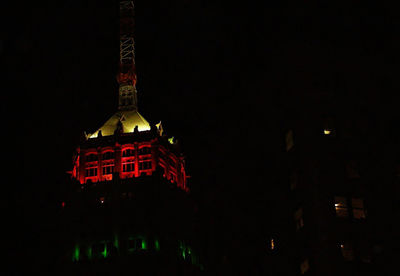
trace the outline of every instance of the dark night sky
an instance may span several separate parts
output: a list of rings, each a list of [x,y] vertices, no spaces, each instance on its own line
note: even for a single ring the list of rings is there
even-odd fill
[[[246,175],[246,168],[253,170],[274,170],[274,155],[280,150],[279,118],[287,114],[300,114],[316,105],[311,100],[319,94],[331,93],[340,110],[352,110],[358,116],[373,116],[385,133],[395,134],[394,127],[398,120],[397,106],[399,98],[399,23],[394,6],[370,4],[376,1],[344,2],[321,1],[317,4],[300,1],[272,5],[269,0],[258,3],[243,2],[239,5],[233,2],[173,0],[169,1],[136,1],[136,59],[138,78],[139,107],[142,115],[153,124],[161,120],[167,133],[178,138],[182,143],[188,158],[189,173],[193,175],[193,188],[202,199],[218,200],[222,210],[229,209],[238,198],[236,194],[247,191],[249,184],[241,182],[241,175]],[[11,162],[16,168],[18,179],[8,186],[12,191],[8,200],[17,206],[13,213],[22,218],[20,232],[31,228],[33,237],[40,237],[42,223],[50,216],[57,192],[57,183],[70,168],[71,156],[82,132],[93,130],[104,122],[116,109],[117,100],[118,26],[116,4],[109,1],[49,1],[45,3],[31,3],[23,10],[15,6],[10,9],[10,14],[18,14],[19,21],[14,17],[5,23],[0,52],[9,85],[2,94],[1,105],[10,137],[18,152],[10,155]],[[248,165],[244,160],[252,160]]]

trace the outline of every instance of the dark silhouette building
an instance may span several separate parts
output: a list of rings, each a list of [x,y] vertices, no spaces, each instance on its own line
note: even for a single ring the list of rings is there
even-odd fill
[[[166,136],[161,123],[152,126],[138,113],[134,55],[133,18],[133,1],[120,1],[120,61],[118,77],[119,89],[119,100],[118,111],[95,132],[84,136],[74,155],[73,168],[70,173],[71,179],[67,184],[63,198],[60,219],[60,256],[58,270],[62,270],[65,274],[82,275],[115,275],[129,273],[140,275],[198,275],[203,268],[201,264],[196,235],[195,215],[196,206],[189,193],[185,168],[185,159],[177,142],[173,137]]]
[[[389,255],[396,255],[392,242],[394,238],[384,222],[392,221],[392,228],[398,225],[389,217],[398,213],[388,214],[390,200],[387,191],[393,191],[396,163],[393,159],[395,146],[385,153],[383,149],[387,138],[379,123],[383,121],[355,105],[350,109],[346,109],[343,102],[327,104],[323,97],[318,99],[314,106],[307,110],[292,106],[292,112],[288,112],[285,121],[286,129],[282,138],[285,142],[282,152],[280,179],[283,200],[275,207],[279,214],[276,221],[286,218],[276,234],[281,240],[275,240],[275,257],[285,261],[289,264],[282,270],[274,266],[275,271],[285,271],[284,275],[379,275],[390,267],[384,264],[389,260]],[[308,100],[302,99],[301,103],[305,104]]]

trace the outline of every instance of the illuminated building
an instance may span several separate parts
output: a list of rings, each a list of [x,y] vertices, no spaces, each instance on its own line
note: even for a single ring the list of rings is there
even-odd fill
[[[134,54],[134,38],[133,1],[120,1],[120,60],[118,77],[119,91],[118,111],[109,118],[99,129],[83,138],[74,156],[71,180],[62,203],[62,249],[64,253],[60,262],[65,274],[80,275],[116,275],[127,272],[140,275],[197,275],[202,270],[194,234],[193,218],[196,207],[190,198],[185,169],[185,160],[177,143],[173,138],[166,136],[161,124],[151,125],[138,111]]]

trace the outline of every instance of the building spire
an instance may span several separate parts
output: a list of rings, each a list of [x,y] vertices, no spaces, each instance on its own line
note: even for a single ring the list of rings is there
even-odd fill
[[[137,100],[136,79],[137,81],[134,53],[134,6],[133,1],[128,1],[120,0],[120,52],[119,71],[117,77],[119,88],[119,103],[118,110],[137,110]]]

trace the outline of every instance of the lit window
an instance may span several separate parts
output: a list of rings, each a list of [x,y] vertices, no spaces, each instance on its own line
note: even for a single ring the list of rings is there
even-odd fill
[[[104,175],[112,174],[114,171],[114,164],[105,164],[107,165],[103,165],[102,172],[103,176]]]
[[[289,130],[286,135],[285,139],[286,145],[286,151],[288,151],[294,146],[293,137],[293,131],[291,130]]]
[[[347,261],[352,261],[354,259],[354,255],[353,248],[350,242],[347,241],[342,243],[341,242],[340,247],[343,258]]]
[[[86,176],[88,177],[97,176],[97,167],[88,167],[90,168],[86,168]]]
[[[102,158],[103,160],[114,159],[114,152],[110,151],[106,151],[108,152],[103,153]]]
[[[140,162],[139,163],[139,170],[147,170],[152,168],[152,162],[150,161],[142,161]]]
[[[304,225],[303,216],[303,210],[304,209],[300,208],[295,212],[294,217],[296,224],[296,230],[297,230],[301,229]]]
[[[309,261],[307,257],[300,265],[300,268],[301,274],[305,274],[309,269]]]
[[[150,147],[143,147],[139,149],[139,155],[141,155],[150,154],[151,152],[151,151]]]
[[[271,238],[270,243],[270,249],[273,250],[275,249],[275,242],[273,238]]]
[[[122,156],[123,157],[128,157],[135,156],[135,152],[134,149],[127,149],[123,151]]]
[[[345,197],[335,196],[335,206],[336,216],[339,217],[346,218],[348,217],[348,213],[347,200]]]
[[[352,198],[352,202],[353,216],[354,219],[365,219],[366,217],[364,206],[364,204],[363,199],[357,198]]]
[[[323,131],[325,135],[330,135],[332,131],[329,129],[324,129],[324,131]]]
[[[85,160],[87,161],[85,162],[90,162],[97,161],[98,159],[98,158],[97,154],[92,154],[94,153],[86,155]]]
[[[130,161],[125,161],[123,164],[123,172],[131,172],[135,170],[134,161],[132,160],[128,160]]]

